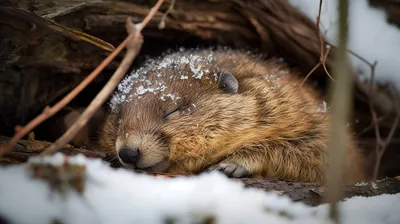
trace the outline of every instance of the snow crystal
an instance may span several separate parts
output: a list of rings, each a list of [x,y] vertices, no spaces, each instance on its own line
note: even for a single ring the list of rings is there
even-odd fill
[[[367,186],[370,184],[366,182],[359,182],[361,183],[356,183],[355,186]]]
[[[388,23],[384,9],[373,8],[368,5],[368,0],[353,0],[349,2],[349,49],[362,57],[371,63],[377,61],[377,65],[375,69],[376,79],[379,82],[393,82],[400,89],[400,65],[398,57],[398,53],[400,50],[400,29],[393,25]],[[321,23],[320,27],[322,32],[330,43],[337,45],[338,15],[337,16],[338,0],[323,1],[321,13]],[[299,9],[315,22],[318,14],[319,5],[319,1],[313,0],[290,0],[291,4]],[[370,76],[370,66],[350,53],[351,62],[354,68],[360,72],[360,78],[369,80]]]
[[[157,68],[159,70],[165,68],[171,67],[172,66],[176,63],[174,59],[173,58],[165,57],[164,60],[161,61]]]
[[[135,95],[137,96],[142,95],[148,92],[155,93],[158,91],[164,91],[166,88],[166,86],[162,84],[158,84],[160,85],[156,87],[148,87],[146,88],[142,86],[137,87],[136,89],[136,93]]]
[[[166,99],[169,98],[173,101],[175,101],[175,99],[180,99],[180,97],[177,97],[173,94],[164,94],[159,98],[163,101],[164,101],[168,100]]]
[[[135,25],[135,29],[140,29],[142,25],[141,23],[136,23]]]
[[[196,104],[191,104],[190,106],[186,108],[186,112],[190,112],[194,110],[195,110],[196,106],[197,108]]]
[[[278,76],[270,74],[267,74],[263,76],[264,78],[270,85],[266,91],[265,89],[265,92],[270,91],[274,91],[280,88],[281,86],[280,78]]]
[[[214,220],[218,223],[300,223],[304,224],[331,223],[328,219],[328,205],[323,205],[312,207],[296,202],[275,192],[265,192],[259,189],[245,188],[241,182],[230,179],[219,173],[215,172],[190,177],[160,178],[132,172],[125,169],[113,169],[100,159],[90,159],[82,155],[67,157],[69,164],[86,164],[85,175],[85,187],[82,195],[76,192],[71,188],[67,188],[65,198],[61,197],[57,192],[51,191],[47,183],[42,180],[32,178],[25,165],[13,165],[0,168],[0,216],[9,223],[51,223],[57,221],[61,223],[122,223],[193,223],[197,221],[203,223],[207,220]],[[400,204],[400,194],[369,197],[354,197],[339,203],[342,224],[358,223],[371,224],[379,223],[394,224],[400,223],[400,214],[396,211]],[[58,164],[66,159],[61,153],[52,156],[30,159],[29,163]]]
[[[155,88],[146,88],[142,86],[140,86],[136,88],[136,94],[138,95],[142,95],[146,93],[147,92],[153,92],[154,94]]]
[[[210,53],[207,57],[207,61],[208,63],[212,63],[213,59],[213,55],[211,54]]]
[[[183,64],[188,64],[190,62],[188,58],[184,56],[182,58],[181,56],[180,63]]]
[[[196,56],[191,56],[190,67],[191,71],[194,73],[193,76],[193,77],[197,79],[201,79],[203,75],[204,74],[202,70],[201,71],[202,65],[200,63],[201,58],[199,57],[201,56],[194,55]]]
[[[328,109],[327,107],[327,103],[324,101],[323,100],[321,107],[317,109],[317,112],[324,113],[326,113]]]

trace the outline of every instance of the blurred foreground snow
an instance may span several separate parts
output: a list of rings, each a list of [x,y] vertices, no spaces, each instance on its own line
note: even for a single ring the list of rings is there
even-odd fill
[[[287,197],[254,189],[244,188],[241,182],[231,180],[218,173],[211,173],[193,177],[160,178],[142,174],[133,173],[123,169],[112,169],[104,162],[99,159],[89,159],[81,155],[68,157],[68,164],[80,164],[86,167],[82,173],[84,178],[82,189],[64,183],[65,194],[50,189],[50,185],[42,179],[32,178],[45,174],[44,170],[37,170],[34,176],[32,167],[28,169],[28,164],[32,165],[49,164],[60,167],[67,159],[61,153],[53,156],[42,158],[32,158],[26,165],[19,165],[0,167],[0,217],[10,223],[72,223],[76,224],[83,223],[230,223],[327,223],[327,204],[316,207],[310,207],[301,203],[294,203]],[[400,223],[400,214],[397,210],[400,206],[400,194],[394,195],[384,195],[366,198],[362,197],[354,197],[340,204],[343,223],[351,223],[376,224],[380,223],[395,224]],[[72,177],[64,173],[63,177],[65,180]],[[52,186],[56,183],[53,179]]]

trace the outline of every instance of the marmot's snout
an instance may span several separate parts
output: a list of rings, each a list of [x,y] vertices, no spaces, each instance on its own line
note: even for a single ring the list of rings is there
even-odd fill
[[[139,160],[140,153],[139,148],[122,148],[121,150],[120,148],[118,155],[121,160],[125,163],[135,165],[133,166],[137,167],[137,163]]]
[[[168,167],[168,151],[167,144],[159,138],[154,134],[149,133],[143,134],[138,133],[136,134],[130,134],[123,137],[119,137],[116,142],[116,149],[118,153],[117,155],[122,164],[126,167],[144,170],[154,171],[161,172],[165,171]]]

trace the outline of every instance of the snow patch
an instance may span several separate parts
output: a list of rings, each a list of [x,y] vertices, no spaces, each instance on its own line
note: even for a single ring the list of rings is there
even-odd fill
[[[0,167],[0,216],[10,223],[51,223],[57,221],[64,223],[122,223],[187,223],[202,222],[213,220],[217,223],[293,223],[333,223],[328,220],[328,205],[310,207],[302,203],[293,202],[287,197],[275,192],[267,193],[258,189],[244,188],[242,183],[228,178],[218,172],[203,174],[198,176],[169,178],[159,178],[143,174],[133,173],[125,169],[112,169],[101,159],[90,159],[80,155],[67,157],[59,153],[52,156],[31,158],[26,165],[16,165]],[[396,224],[400,222],[400,214],[396,211],[400,204],[400,194],[369,197],[353,197],[339,204],[342,223],[346,224],[355,223],[373,224],[378,223]],[[66,191],[64,197],[57,192],[51,190],[47,182],[40,179],[33,179],[28,164],[49,164],[58,166],[62,165],[62,161],[66,161],[70,164],[85,165],[84,180],[84,190],[81,195],[68,185],[64,186]]]

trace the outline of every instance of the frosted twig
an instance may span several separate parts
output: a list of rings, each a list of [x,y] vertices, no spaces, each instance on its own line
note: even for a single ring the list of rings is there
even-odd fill
[[[138,54],[141,48],[143,41],[141,31],[155,14],[157,12],[163,1],[164,0],[159,0],[155,6],[153,7],[137,29],[131,20],[131,17],[128,17],[126,21],[126,28],[129,34],[128,37],[133,36],[133,38],[129,38],[126,44],[127,51],[121,63],[110,79],[103,88],[96,96],[78,119],[61,137],[41,154],[50,154],[55,152],[61,148],[71,140],[88,121],[107,99],[108,97],[114,90],[127,72],[131,64]]]
[[[7,153],[11,151],[16,143],[37,126],[47,119],[55,114],[70,102],[89,84],[95,79],[98,75],[125,47],[130,40],[137,33],[133,32],[128,35],[128,36],[108,57],[104,59],[98,67],[90,74],[77,86],[68,94],[64,98],[58,102],[52,107],[48,106],[44,108],[43,112],[36,117],[32,120],[25,126],[14,134],[14,136],[10,139],[6,145],[0,146],[0,157]],[[140,26],[138,27],[137,32],[140,33],[147,23],[148,23],[164,0],[159,0],[155,6],[151,9],[149,13],[142,22]],[[151,17],[148,15],[152,15]]]

